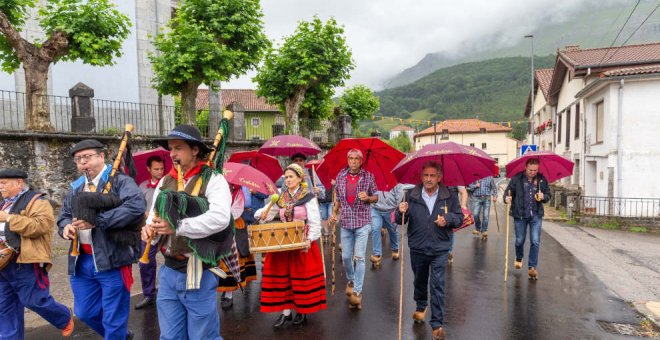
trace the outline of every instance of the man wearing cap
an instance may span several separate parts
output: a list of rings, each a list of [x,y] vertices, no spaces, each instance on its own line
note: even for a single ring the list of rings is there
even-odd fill
[[[214,340],[221,339],[216,288],[219,280],[211,271],[209,265],[196,266],[197,256],[194,256],[188,241],[192,239],[203,239],[224,231],[230,224],[230,214],[231,196],[227,182],[222,174],[213,172],[207,180],[202,174],[209,170],[204,159],[211,150],[203,143],[199,130],[191,125],[177,125],[160,144],[169,149],[173,164],[179,164],[182,172],[185,192],[191,194],[195,186],[201,185],[199,196],[205,197],[208,202],[208,210],[198,216],[180,219],[177,226],[171,226],[163,216],[155,216],[156,207],[150,212],[146,225],[142,231],[142,239],[147,241],[152,234],[166,237],[165,264],[161,266],[158,274],[159,290],[157,297],[158,320],[161,333],[160,339],[205,339]],[[154,201],[162,190],[177,191],[177,179],[179,175],[175,165],[172,170],[161,179],[154,193]],[[203,267],[200,274],[197,267]]]
[[[70,336],[74,327],[73,316],[67,307],[55,301],[49,292],[48,270],[51,265],[51,247],[52,229],[55,221],[51,205],[41,193],[29,189],[27,182],[27,173],[18,169],[0,169],[0,231],[0,247],[6,261],[0,261],[0,313],[0,339],[24,339],[24,306],[38,314],[61,331],[62,336]]]
[[[333,211],[328,222],[333,223],[337,222],[337,215],[341,207],[340,223],[341,227],[342,259],[348,281],[345,292],[349,299],[349,307],[361,309],[362,293],[362,288],[365,271],[365,256],[368,238],[371,228],[371,218],[370,205],[378,201],[376,184],[373,174],[362,168],[363,154],[359,149],[352,149],[347,153],[348,167],[338,174],[336,180],[337,200],[341,203],[333,207]]]
[[[111,178],[111,165],[105,163],[105,146],[97,140],[87,139],[76,144],[70,152],[82,176],[72,183],[70,192],[65,197],[57,223],[60,236],[71,241],[77,233],[80,256],[69,256],[68,267],[70,282],[74,297],[74,313],[91,328],[106,339],[121,339],[132,338],[132,334],[128,330],[128,322],[130,303],[130,286],[133,282],[131,266],[139,257],[139,244],[128,244],[121,239],[144,218],[145,204],[144,196],[132,178],[118,172]],[[100,196],[109,181],[112,185],[108,194],[119,199],[119,205],[96,213],[93,223],[75,217],[72,205],[75,196],[83,192],[96,193]]]

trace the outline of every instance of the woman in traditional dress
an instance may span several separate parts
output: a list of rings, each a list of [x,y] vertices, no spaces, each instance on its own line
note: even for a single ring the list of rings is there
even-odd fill
[[[284,327],[290,320],[295,325],[302,326],[306,321],[306,315],[326,308],[326,295],[323,263],[318,243],[321,233],[321,221],[318,203],[313,193],[308,189],[303,168],[296,164],[291,164],[284,170],[285,182],[285,187],[276,204],[272,209],[262,208],[255,213],[255,218],[260,219],[261,223],[270,222],[277,216],[282,222],[305,221],[307,228],[307,237],[305,249],[268,253],[262,271],[261,312],[282,312],[273,326],[277,328]],[[292,317],[292,309],[297,311],[296,317]]]
[[[245,288],[248,282],[253,281],[257,279],[257,275],[254,255],[249,252],[248,237],[247,232],[245,232],[246,224],[241,216],[243,212],[245,199],[241,186],[230,185],[232,196],[232,200],[231,213],[234,219],[236,232],[235,239],[239,254],[238,263],[239,261],[241,282],[237,283],[224,261],[219,262],[220,268],[227,273],[227,277],[219,280],[217,291],[222,293],[221,302],[222,309],[229,309],[233,304],[233,292],[240,287]]]

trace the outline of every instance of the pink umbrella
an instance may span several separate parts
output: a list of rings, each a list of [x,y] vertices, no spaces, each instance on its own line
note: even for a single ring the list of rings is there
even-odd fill
[[[443,170],[443,174],[442,183],[449,186],[466,185],[480,179],[494,174],[495,160],[484,152],[475,148],[451,142],[447,142],[439,144],[430,144],[404,158],[392,171],[401,183],[417,184],[421,182],[421,174],[423,164],[429,161],[435,161],[441,165]]]
[[[172,166],[172,163],[169,151],[161,147],[154,149],[137,152],[133,154],[133,158],[135,166],[137,173],[135,180],[138,185],[144,181],[150,178],[150,174],[147,168],[147,161],[150,157],[154,156],[158,156],[164,160],[165,166],[165,170],[164,174],[167,174],[170,170]]]
[[[263,146],[259,150],[259,152],[274,156],[283,156],[290,157],[298,152],[308,156],[315,155],[321,152],[320,147],[315,143],[304,137],[292,135],[280,135],[272,138],[265,142]]]
[[[573,173],[574,162],[567,159],[550,151],[535,151],[533,152],[529,152],[524,155],[513,160],[506,165],[506,177],[510,178],[520,172],[525,170],[525,165],[528,159],[536,158],[539,159],[539,173],[543,174],[549,182],[553,182],[559,179],[572,175]]]
[[[223,173],[228,183],[238,186],[245,186],[251,189],[267,195],[275,194],[277,190],[272,180],[258,170],[246,164],[229,162],[225,162],[223,166]]]
[[[277,181],[282,176],[283,172],[282,168],[279,162],[275,157],[254,150],[252,151],[245,151],[235,152],[229,157],[228,162],[243,163],[251,166],[260,171],[273,181]]]

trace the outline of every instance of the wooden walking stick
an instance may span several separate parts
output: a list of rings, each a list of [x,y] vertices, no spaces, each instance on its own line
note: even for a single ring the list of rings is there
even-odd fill
[[[405,245],[404,241],[405,235],[405,214],[403,212],[401,222],[401,229],[400,252],[400,285],[399,308],[399,314],[398,335],[398,339],[401,340],[402,338],[402,331],[403,309],[403,293],[404,289],[403,285],[404,281],[403,279],[404,271],[404,251]],[[405,194],[405,190],[403,190],[403,202],[406,203]]]
[[[511,202],[510,199],[508,203],[507,201],[506,218],[506,237],[505,264],[505,268],[504,279],[505,283],[507,281],[508,271],[509,245],[510,223],[510,214],[509,216],[511,206]],[[507,197],[511,198],[511,191],[509,190]]]
[[[335,273],[336,251],[336,231],[337,219],[332,224],[331,234],[331,239],[332,239],[331,243],[332,249],[331,259],[332,265],[331,284],[332,282],[331,290],[331,294],[334,295],[335,289]],[[333,199],[333,210],[339,210],[335,208],[337,203],[338,205],[336,194],[336,189],[332,191]],[[338,218],[338,216],[335,217]]]
[[[493,202],[494,207],[495,211],[496,218],[496,222],[498,230],[498,234],[500,231],[499,219],[498,215],[496,202]]]
[[[324,251],[324,247],[323,230],[319,239],[319,246],[321,254],[323,266],[324,279],[324,283],[327,280],[326,269]],[[315,177],[315,165],[313,165],[312,168],[312,176],[310,176],[312,181],[313,186],[313,190],[314,189],[318,186],[317,185],[314,179]],[[315,191],[314,191],[314,195],[318,203],[318,196]]]

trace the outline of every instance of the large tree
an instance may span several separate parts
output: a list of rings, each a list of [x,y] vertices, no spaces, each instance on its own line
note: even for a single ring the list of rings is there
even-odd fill
[[[213,91],[217,90],[217,82],[229,80],[233,76],[241,75],[253,68],[259,63],[270,43],[265,34],[262,20],[263,14],[258,0],[182,0],[177,14],[169,23],[169,32],[157,35],[155,45],[158,52],[150,55],[155,74],[154,83],[159,93],[173,95],[180,94],[182,106],[182,123],[195,124],[197,88],[202,84],[208,85]]]
[[[80,60],[86,64],[97,66],[111,65],[115,57],[121,56],[121,44],[129,34],[130,22],[129,18],[118,11],[114,5],[105,0],[51,0],[47,1],[27,0],[2,0],[0,4],[0,57],[3,71],[11,73],[17,70],[22,63],[25,72],[26,90],[26,129],[49,131],[54,129],[50,123],[47,90],[48,71],[51,64],[60,61],[73,61]],[[35,39],[31,42],[21,36],[21,32],[25,27],[26,19],[38,5],[38,22],[45,35],[44,39]]]
[[[281,105],[285,110],[290,133],[297,134],[299,113],[310,115],[316,112],[319,117],[328,112],[327,107],[328,100],[333,96],[335,87],[342,86],[349,77],[349,73],[354,67],[350,50],[346,43],[343,27],[339,26],[333,18],[324,23],[316,16],[311,22],[301,21],[293,35],[285,38],[282,46],[278,49],[269,49],[263,65],[254,79],[257,83],[257,94],[266,98],[271,103]],[[304,103],[307,110],[300,110]],[[307,94],[312,94],[308,99]]]
[[[341,112],[349,115],[352,119],[352,126],[356,128],[359,121],[370,117],[379,111],[379,98],[375,96],[371,89],[364,85],[357,85],[346,90],[343,95],[339,99],[339,107]]]

